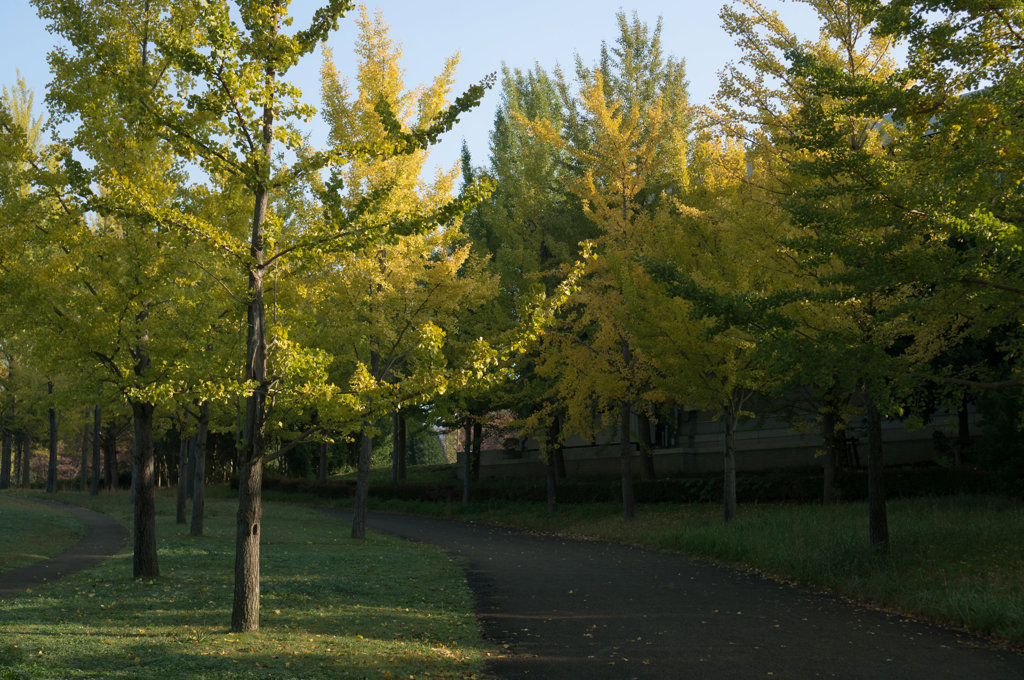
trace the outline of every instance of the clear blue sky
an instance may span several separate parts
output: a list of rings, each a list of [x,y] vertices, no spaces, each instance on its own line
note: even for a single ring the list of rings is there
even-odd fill
[[[729,61],[737,58],[737,52],[721,28],[718,14],[722,1],[662,0],[563,0],[500,2],[485,0],[450,0],[446,2],[426,2],[422,0],[380,0],[367,3],[371,9],[380,8],[390,26],[392,39],[402,44],[407,87],[428,81],[437,74],[448,56],[459,51],[458,88],[464,88],[506,63],[511,67],[530,68],[536,63],[549,70],[558,64],[571,70],[577,52],[587,64],[597,60],[601,41],[613,42],[617,34],[615,11],[637,12],[640,19],[653,26],[659,16],[663,17],[663,45],[666,53],[685,59],[693,102],[706,103],[717,87],[717,72]],[[3,22],[0,26],[0,85],[13,86],[18,68],[36,94],[38,111],[49,78],[45,56],[55,43],[28,0],[3,0]],[[485,165],[488,155],[488,136],[499,94],[492,89],[478,109],[462,117],[459,124],[433,152],[432,162],[446,166],[456,161],[463,137],[468,142],[475,164]],[[777,9],[792,29],[803,39],[817,38],[812,16],[807,7],[797,2],[762,0],[767,7]],[[346,18],[329,42],[340,70],[347,73],[354,59],[352,51],[356,33],[353,21]],[[301,63],[295,76],[308,101],[319,103],[318,54]],[[301,26],[318,4],[317,0],[293,0],[291,10],[296,17],[295,26]],[[313,130],[313,141],[322,141],[323,127]]]

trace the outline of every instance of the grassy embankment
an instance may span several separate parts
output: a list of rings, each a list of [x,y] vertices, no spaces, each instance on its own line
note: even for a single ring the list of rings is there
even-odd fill
[[[737,521],[724,525],[719,504],[650,504],[639,507],[635,522],[624,522],[619,504],[564,504],[551,516],[543,503],[480,502],[463,509],[461,503],[371,500],[371,509],[456,517],[577,538],[602,540],[676,552],[752,570],[776,579],[831,593],[863,603],[995,638],[1021,649],[1024,645],[1024,503],[996,496],[950,496],[889,500],[891,553],[880,557],[867,549],[867,503],[853,502],[831,506],[787,504],[741,504]],[[377,483],[387,483],[385,475],[377,471]],[[430,477],[421,472],[417,479],[421,482]]]
[[[132,581],[130,548],[97,567],[37,590],[0,601],[0,679],[71,678],[130,678],[248,680],[303,678],[475,678],[489,650],[482,642],[463,575],[447,556],[426,547],[375,534],[360,543],[348,538],[349,526],[313,510],[271,503],[265,508],[262,562],[262,626],[256,634],[229,633],[234,549],[234,503],[212,500],[207,506],[207,536],[190,538],[187,526],[174,524],[173,498],[158,500],[158,533],[161,576],[151,581]],[[127,525],[131,514],[127,496],[62,494],[54,499],[85,505],[114,516]],[[5,494],[0,508],[5,520],[11,507],[46,519],[49,513]]]

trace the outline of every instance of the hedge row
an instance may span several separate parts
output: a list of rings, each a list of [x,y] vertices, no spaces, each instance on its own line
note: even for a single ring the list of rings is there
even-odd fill
[[[936,466],[889,468],[886,473],[887,496],[891,498],[998,492],[992,476],[981,470],[952,469]],[[812,503],[820,501],[822,494],[822,479],[820,471],[787,471],[743,472],[737,474],[737,495],[740,503],[794,502]],[[723,476],[716,474],[666,478],[653,481],[634,481],[634,492],[637,502],[719,502],[723,493]],[[460,501],[462,496],[461,481],[453,479],[443,481],[371,485],[371,498],[421,501]],[[480,502],[497,501],[546,501],[546,491],[543,479],[488,479],[472,484],[471,500]],[[621,487],[619,479],[565,480],[558,485],[557,500],[561,503],[592,503],[621,501]],[[354,495],[355,483],[348,481],[321,483],[311,479],[266,477],[263,486],[265,490],[318,496],[328,498],[346,498]],[[840,500],[864,500],[867,496],[867,472],[863,470],[844,470],[836,476],[836,497]]]

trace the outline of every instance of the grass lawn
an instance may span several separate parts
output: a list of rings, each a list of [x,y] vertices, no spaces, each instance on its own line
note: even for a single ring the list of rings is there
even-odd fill
[[[85,527],[78,519],[58,509],[32,502],[20,497],[4,494],[0,498],[0,572],[27,565],[57,554],[74,544],[84,535]]]
[[[682,553],[755,571],[775,579],[829,592],[863,603],[992,637],[1024,649],[1024,504],[1005,498],[980,496],[891,499],[888,504],[891,553],[881,557],[868,550],[866,503],[849,503],[828,507],[812,505],[741,504],[737,521],[723,525],[720,506],[713,504],[651,504],[639,507],[634,522],[623,521],[619,504],[563,505],[551,516],[542,503],[491,503],[470,505],[397,501],[371,501],[371,509],[428,514],[489,523],[583,539],[596,539]]]
[[[424,546],[373,533],[363,542],[348,538],[349,526],[308,508],[275,503],[264,506],[261,631],[247,634],[229,633],[234,547],[234,502],[211,500],[207,506],[206,537],[189,537],[187,526],[174,524],[174,498],[159,498],[157,523],[161,576],[151,581],[132,580],[130,548],[97,567],[32,592],[0,601],[0,680],[47,678],[273,680],[293,678],[475,678],[489,651],[481,640],[471,597],[460,569],[446,555]],[[54,499],[85,505],[129,522],[131,511],[126,494],[89,496],[67,493]]]

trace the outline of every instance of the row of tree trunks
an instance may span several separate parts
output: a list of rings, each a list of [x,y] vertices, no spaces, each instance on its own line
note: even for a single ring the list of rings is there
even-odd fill
[[[22,488],[28,488],[30,484],[30,469],[31,451],[28,434],[24,432],[3,431],[0,447],[0,489],[9,489],[16,480]],[[92,495],[98,494],[100,486],[102,466],[100,457],[101,445],[100,420],[100,410],[97,406],[91,441],[92,447],[92,462],[87,464],[88,457],[87,436],[83,435],[81,482],[82,491],[86,490],[87,483],[86,470],[90,471],[91,481],[87,484]],[[111,434],[108,457],[106,463],[106,488],[116,488],[116,473],[114,466],[116,447],[116,434]],[[56,486],[55,468],[48,464],[47,491],[55,490]],[[55,444],[56,438],[51,430],[50,437],[50,460],[54,459]],[[50,469],[54,469],[54,473],[51,477]]]

